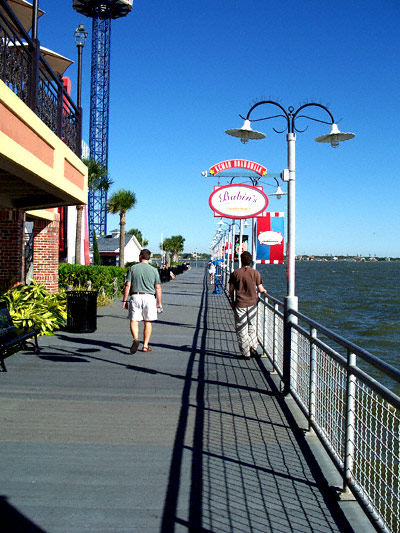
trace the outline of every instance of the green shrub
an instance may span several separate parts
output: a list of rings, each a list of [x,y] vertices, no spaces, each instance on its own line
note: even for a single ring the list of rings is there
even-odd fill
[[[75,290],[87,290],[89,281],[91,284],[91,290],[95,290],[112,298],[114,298],[120,295],[124,286],[127,269],[115,266],[79,265],[66,264],[64,263],[59,265],[59,288],[66,290],[71,287]]]
[[[38,284],[33,280],[30,285],[19,285],[0,296],[0,301],[5,301],[15,325],[20,332],[27,328],[38,328],[40,331],[40,335],[52,335],[54,330],[59,329],[65,325],[65,319],[67,318],[65,293],[51,294],[45,289],[43,284]]]

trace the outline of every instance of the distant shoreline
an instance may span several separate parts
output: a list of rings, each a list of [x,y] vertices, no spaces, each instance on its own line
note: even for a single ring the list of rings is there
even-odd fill
[[[400,258],[390,257],[353,256],[331,256],[309,255],[296,256],[296,261],[305,261],[346,262],[391,262],[400,261]]]

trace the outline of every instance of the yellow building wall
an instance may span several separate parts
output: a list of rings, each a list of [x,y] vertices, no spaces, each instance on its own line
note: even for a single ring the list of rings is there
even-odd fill
[[[55,205],[78,205],[87,203],[87,168],[78,156],[58,137],[53,133],[29,107],[0,80],[0,168],[2,164],[6,170],[36,187],[52,194],[58,200]],[[47,208],[42,214],[47,218],[49,214]]]

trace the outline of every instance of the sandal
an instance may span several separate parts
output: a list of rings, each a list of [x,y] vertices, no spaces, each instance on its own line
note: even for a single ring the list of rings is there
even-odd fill
[[[140,344],[140,341],[138,340],[134,340],[130,348],[130,352],[131,354],[135,354],[137,351]]]
[[[144,352],[151,352],[152,350],[153,349],[149,346],[145,347],[143,347],[142,350]]]

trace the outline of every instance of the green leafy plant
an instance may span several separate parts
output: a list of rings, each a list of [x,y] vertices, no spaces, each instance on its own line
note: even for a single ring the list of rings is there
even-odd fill
[[[50,294],[45,288],[43,284],[38,284],[33,280],[30,285],[19,285],[8,291],[0,297],[0,301],[5,301],[15,325],[20,332],[29,328],[38,328],[40,331],[40,335],[52,335],[54,330],[59,329],[65,325],[65,320],[67,316],[66,307],[66,300],[64,291],[57,294]]]
[[[127,269],[115,266],[79,265],[73,265],[64,263],[59,265],[59,288],[66,290],[71,287],[74,290],[88,290],[88,282],[90,282],[91,290],[95,290],[114,299],[121,294],[125,281]]]

